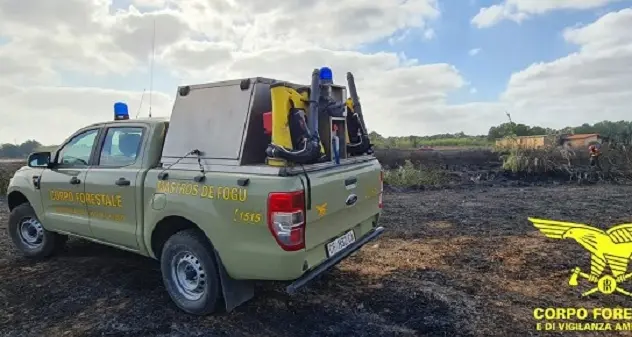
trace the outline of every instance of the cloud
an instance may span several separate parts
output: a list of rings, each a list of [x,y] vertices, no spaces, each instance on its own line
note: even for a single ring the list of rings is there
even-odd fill
[[[140,104],[141,91],[119,90],[114,84],[146,70],[151,54],[153,27],[156,22],[156,67],[155,88],[173,88],[168,92],[154,92],[152,111],[154,116],[170,114],[176,86],[250,76],[263,76],[308,84],[312,68],[328,65],[333,69],[335,82],[346,84],[345,74],[348,70],[355,74],[369,128],[385,135],[419,135],[453,132],[486,133],[490,126],[505,121],[505,109],[521,122],[548,126],[577,124],[592,120],[628,118],[625,110],[632,98],[629,87],[631,63],[630,10],[611,13],[586,26],[568,28],[563,34],[567,42],[578,45],[580,51],[551,62],[534,64],[512,75],[498,101],[450,104],[450,94],[473,89],[456,66],[445,63],[425,63],[396,51],[362,51],[367,44],[404,36],[421,36],[431,29],[429,23],[440,15],[434,0],[410,0],[396,5],[366,0],[325,0],[318,2],[290,0],[274,4],[251,0],[214,1],[198,0],[134,0],[128,8],[114,9],[108,0],[67,0],[58,9],[46,0],[31,0],[28,7],[20,2],[0,0],[0,39],[7,42],[0,45],[0,105],[12,108],[1,112],[0,142],[34,138],[45,143],[58,143],[78,128],[87,124],[112,119],[112,103],[126,100],[133,115]],[[80,78],[93,78],[104,87],[83,87]],[[329,20],[305,20],[305,13],[314,13]],[[140,115],[147,116],[148,100],[146,94]]]
[[[416,0],[402,1],[397,7],[389,3],[366,0],[352,1],[326,0],[315,2],[290,0],[274,5],[253,0],[216,1],[198,0],[133,0],[134,5],[143,6],[144,12],[133,5],[114,11],[109,0],[66,0],[60,5],[47,0],[32,0],[25,2],[0,0],[0,34],[17,40],[6,49],[18,49],[43,55],[47,66],[58,70],[97,71],[104,73],[126,74],[146,62],[151,53],[154,22],[156,29],[155,47],[157,54],[165,57],[166,66],[174,66],[173,59],[180,51],[206,54],[219,47],[218,53],[224,53],[227,45],[236,50],[247,52],[274,47],[293,49],[317,46],[328,48],[350,50],[367,43],[388,37],[396,32],[413,29],[426,30],[426,36],[432,33],[426,23],[439,17],[436,0]],[[206,46],[200,42],[213,42],[214,46]],[[306,12],[312,19],[304,20]]]
[[[0,104],[12,106],[13,116],[7,120],[14,128],[0,130],[0,142],[15,138],[41,137],[43,142],[56,142],[84,123],[110,119],[112,102],[127,99],[132,110],[140,98],[140,93],[98,88],[62,87],[72,75],[112,78],[128,75],[133,71],[146,70],[151,51],[155,24],[156,69],[163,69],[175,77],[179,83],[196,83],[248,76],[263,76],[308,83],[312,68],[327,65],[333,68],[338,82],[345,83],[345,72],[354,71],[367,113],[367,122],[378,127],[385,134],[397,134],[401,128],[395,116],[399,115],[417,119],[416,110],[423,105],[428,107],[428,113],[439,113],[449,93],[463,86],[465,82],[455,67],[445,64],[421,64],[402,53],[392,52],[361,53],[355,50],[368,43],[375,42],[399,32],[419,32],[427,40],[435,35],[428,22],[440,16],[436,0],[405,0],[397,5],[367,0],[353,1],[327,0],[306,3],[298,0],[292,0],[273,5],[252,0],[228,1],[184,0],[134,0],[128,8],[114,9],[109,0],[69,0],[59,9],[44,0],[32,0],[28,6],[21,3],[0,1],[0,35],[9,39],[8,43],[0,46],[0,69],[4,71],[0,83],[14,87],[13,94],[0,96]],[[421,122],[410,129],[410,133],[425,133],[440,129],[449,130],[448,119]],[[154,109],[169,111],[166,107],[173,98],[171,93],[154,93],[163,99],[156,99]],[[32,120],[46,120],[46,133],[24,133],[23,129],[33,129]],[[304,20],[305,13],[328,20]],[[157,84],[167,85],[167,77],[156,77]],[[46,103],[35,107],[28,99]]]
[[[162,8],[167,4],[167,0],[132,0],[132,4],[139,7],[148,8]]]
[[[410,35],[411,31],[410,29],[407,29],[405,30],[399,34],[396,33],[389,37],[388,42],[391,46],[401,42],[407,39]]]
[[[20,43],[9,42],[0,46],[0,82],[7,82],[17,84],[24,84],[46,82],[53,83],[58,80],[58,75],[47,61],[41,58],[38,54],[28,49],[12,48]]]
[[[148,13],[141,13],[134,7],[111,15],[109,0],[66,0],[59,4],[44,0],[32,0],[27,2],[13,1],[0,1],[0,34],[12,39],[9,43],[0,46],[0,53],[23,54],[30,56],[28,61],[36,61],[46,70],[86,73],[97,75],[116,74],[124,74],[132,71],[145,62],[151,53],[153,26],[156,21],[156,47],[159,52],[168,46],[188,36],[190,28],[181,12],[165,9]]]
[[[11,107],[10,111],[3,112],[0,128],[0,142],[13,142],[14,139],[20,142],[30,139],[34,139],[44,144],[57,144],[80,128],[96,122],[113,120],[113,103],[119,101],[127,102],[131,116],[135,118],[142,96],[142,92],[135,92],[97,88],[47,87],[33,86],[26,88],[0,84],[0,104],[5,107]],[[168,116],[171,110],[171,97],[161,93],[153,93],[152,98],[152,116]],[[146,117],[148,96],[146,92],[140,116]]]
[[[510,103],[520,117],[533,123],[547,124],[556,127],[599,121],[606,119],[613,120],[629,119],[630,115],[629,107],[632,100],[632,61],[632,37],[629,33],[632,29],[632,9],[625,9],[620,11],[608,13],[593,23],[582,27],[569,28],[563,33],[566,41],[579,46],[580,51],[551,62],[534,64],[523,70],[512,75],[506,90],[502,95],[502,100]]]
[[[470,49],[468,52],[468,53],[470,56],[474,56],[478,54],[481,50],[481,48],[473,48],[475,49]]]
[[[258,0],[214,1],[194,0],[173,0],[171,4],[187,17],[193,28],[214,40],[235,41],[243,50],[253,50],[283,45],[289,48],[298,48],[310,46],[315,44],[327,48],[347,49],[388,37],[398,31],[410,28],[421,29],[425,28],[429,20],[436,19],[439,15],[437,0],[420,0],[398,1],[397,6],[390,2],[373,1],[367,0],[352,1],[328,0],[316,1],[288,0],[272,4]]]
[[[424,39],[426,40],[430,40],[437,36],[436,35],[436,34],[434,30],[435,29],[429,28],[424,31]]]
[[[559,0],[551,1],[529,0],[506,0],[499,4],[481,8],[478,14],[472,18],[471,23],[479,28],[485,28],[490,27],[504,20],[510,20],[519,23],[535,15],[541,15],[552,11],[570,9],[577,10],[581,10],[599,8],[615,2],[624,1],[622,0]]]

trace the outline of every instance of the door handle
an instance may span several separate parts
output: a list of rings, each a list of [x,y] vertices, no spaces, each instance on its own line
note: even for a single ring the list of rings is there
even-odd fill
[[[80,184],[81,182],[81,180],[76,177],[72,177],[70,180],[70,184]]]
[[[115,181],[115,183],[116,185],[121,186],[128,186],[130,185],[130,181],[122,177]]]

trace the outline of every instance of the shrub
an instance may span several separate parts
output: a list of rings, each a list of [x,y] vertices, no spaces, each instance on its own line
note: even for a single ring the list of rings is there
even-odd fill
[[[502,156],[502,169],[516,173],[518,172],[531,173],[544,173],[559,170],[562,163],[555,163],[556,159],[553,153],[543,150],[513,150]]]
[[[22,162],[0,162],[0,195],[5,195],[10,179],[19,168],[25,164]]]
[[[406,160],[404,165],[396,169],[385,170],[384,183],[391,186],[400,187],[414,187],[428,185],[438,185],[446,181],[445,172],[435,169],[416,167],[410,160]]]

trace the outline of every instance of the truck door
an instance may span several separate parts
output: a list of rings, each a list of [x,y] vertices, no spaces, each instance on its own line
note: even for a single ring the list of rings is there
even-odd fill
[[[81,131],[64,143],[57,153],[55,168],[43,170],[39,181],[43,210],[43,225],[49,229],[56,229],[79,235],[91,236],[84,192],[86,175],[99,131],[98,127]]]
[[[142,165],[141,147],[147,132],[143,125],[135,126],[113,126],[106,128],[99,146],[95,163],[87,173],[86,182],[86,200],[91,231],[94,238],[110,243],[133,249],[138,249],[137,232],[137,201],[142,199],[142,177],[139,177]]]

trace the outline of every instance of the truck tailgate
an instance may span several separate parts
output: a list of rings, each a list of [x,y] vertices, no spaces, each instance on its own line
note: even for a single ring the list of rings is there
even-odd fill
[[[371,161],[337,167],[321,171],[311,172],[309,174],[311,184],[311,201],[312,209],[307,212],[305,240],[306,248],[308,250],[327,243],[359,224],[376,215],[380,211],[381,177],[381,165],[376,159]],[[365,233],[354,233],[356,240]]]

